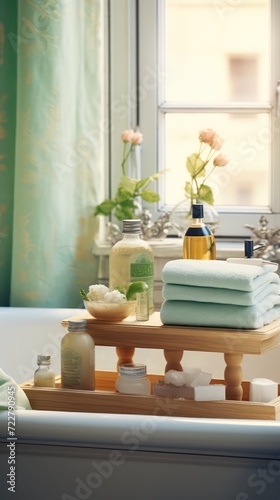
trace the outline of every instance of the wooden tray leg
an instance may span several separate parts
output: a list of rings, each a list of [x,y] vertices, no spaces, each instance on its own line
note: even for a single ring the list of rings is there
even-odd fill
[[[231,353],[225,353],[224,358],[226,363],[226,367],[224,373],[224,377],[226,384],[226,399],[232,400],[236,400],[241,401],[243,394],[243,389],[241,384],[242,382],[242,369],[241,365],[243,358],[243,354]]]
[[[118,370],[119,365],[124,364],[133,363],[133,357],[135,352],[135,348],[131,347],[116,347],[116,353],[118,358],[117,367]]]
[[[172,350],[164,349],[164,356],[167,362],[166,365],[165,369],[165,373],[170,370],[171,370],[184,371],[180,362],[183,356],[184,352],[183,350]]]

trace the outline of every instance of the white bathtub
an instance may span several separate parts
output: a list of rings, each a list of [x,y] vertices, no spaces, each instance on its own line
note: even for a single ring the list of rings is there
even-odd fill
[[[8,439],[8,412],[0,412],[0,499],[39,500],[76,500],[80,499],[153,500],[251,500],[262,498],[266,500],[278,500],[280,489],[280,422],[180,418],[172,417],[140,416],[34,411],[18,411],[16,417],[16,440]],[[19,383],[32,377],[36,364],[37,353],[51,353],[53,358],[53,368],[59,373],[59,342],[65,331],[59,324],[62,319],[78,313],[80,310],[3,308],[0,311],[1,335],[0,366]],[[149,371],[162,372],[164,367],[161,352],[139,350],[136,357],[154,368]],[[116,361],[114,349],[98,348],[96,354],[97,368],[102,369],[113,369]],[[198,353],[187,353],[187,359],[191,358],[191,354],[197,354],[198,365],[212,371],[214,377],[222,377],[223,364],[216,366],[215,356],[209,355],[200,357]],[[253,371],[254,375],[276,378],[277,372],[266,357],[267,364],[260,373],[260,364]],[[15,473],[15,494],[10,490],[8,481]],[[249,374],[253,366],[249,365],[243,368]],[[11,470],[13,459],[16,465],[15,471]],[[276,370],[280,370],[278,359]],[[258,363],[260,358],[254,357]]]
[[[10,453],[7,440],[7,412],[0,412],[0,499],[5,500],[12,498],[23,500],[75,500],[79,499],[118,500],[232,500],[246,500],[260,498],[267,500],[278,500],[280,488],[280,425],[272,422],[217,420],[140,416],[28,411],[20,411],[17,417],[15,450],[16,454],[15,493],[8,492],[7,475],[10,469],[9,460]]]

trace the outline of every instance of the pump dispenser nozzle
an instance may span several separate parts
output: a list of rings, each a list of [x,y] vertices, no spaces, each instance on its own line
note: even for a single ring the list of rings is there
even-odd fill
[[[229,258],[228,257],[227,262],[231,263],[240,264],[254,265],[261,266],[269,266],[269,270],[273,272],[278,270],[278,264],[274,262],[267,261],[263,259],[259,258],[255,258],[253,257],[253,253],[254,251],[264,247],[265,246],[261,244],[254,247],[254,243],[253,240],[245,240],[244,243],[244,258]]]
[[[264,247],[263,243],[254,247],[254,243],[253,240],[245,240],[244,243],[244,253],[246,258],[251,258],[253,257],[253,253],[254,251]]]
[[[244,249],[245,257],[247,258],[251,258],[253,256],[254,248],[253,240],[245,240],[244,243]]]

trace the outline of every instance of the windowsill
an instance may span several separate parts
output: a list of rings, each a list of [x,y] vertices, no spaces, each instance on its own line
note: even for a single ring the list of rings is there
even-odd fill
[[[180,238],[164,238],[160,239],[147,240],[153,250],[155,257],[170,258],[182,258],[182,244],[183,240]],[[217,239],[216,241],[217,253],[217,260],[224,260],[230,257],[244,257],[244,249],[243,241],[230,241],[232,240],[225,241]],[[93,255],[98,256],[108,256],[112,246],[110,242],[97,240],[93,245]]]

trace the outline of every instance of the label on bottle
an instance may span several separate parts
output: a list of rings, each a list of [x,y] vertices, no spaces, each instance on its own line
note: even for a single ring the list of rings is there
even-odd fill
[[[147,254],[139,254],[135,259],[130,265],[130,270],[131,282],[140,281],[144,281],[148,285],[148,289],[149,303],[153,305],[153,297],[154,275],[154,264],[151,260]]]
[[[81,365],[82,361],[80,355],[71,349],[63,349],[61,357],[61,371],[63,386],[73,387],[81,385]]]

